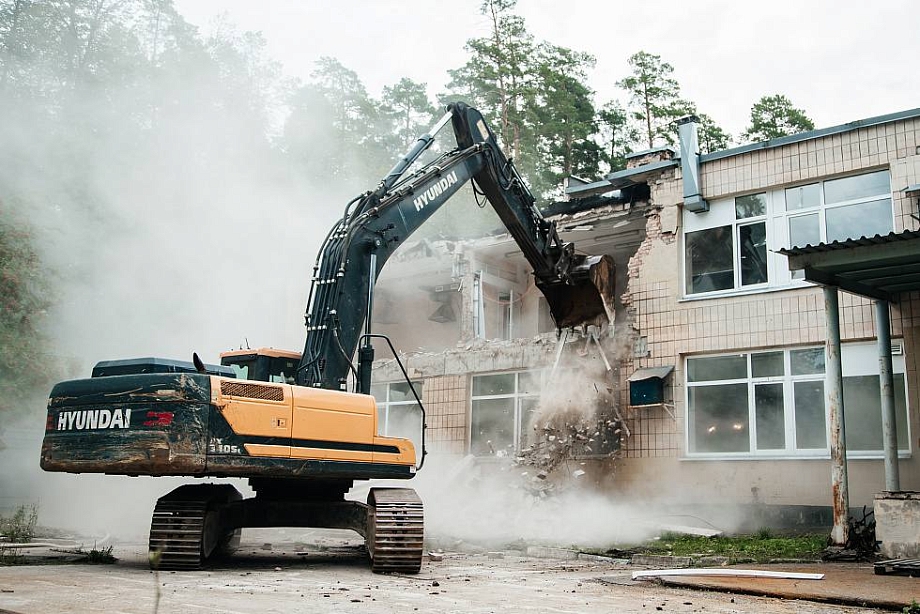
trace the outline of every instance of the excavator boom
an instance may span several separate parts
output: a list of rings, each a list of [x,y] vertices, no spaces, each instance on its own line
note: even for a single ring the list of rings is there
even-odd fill
[[[359,382],[359,391],[366,393],[369,380],[360,377],[352,363],[361,331],[367,329],[373,286],[387,260],[402,243],[470,180],[483,193],[533,269],[536,285],[544,293],[557,327],[562,328],[612,321],[613,263],[607,256],[576,255],[574,245],[560,240],[554,223],[545,219],[535,204],[535,199],[511,161],[504,155],[494,135],[479,111],[460,102],[449,105],[447,114],[436,127],[451,121],[458,147],[406,178],[402,176],[433,140],[433,132],[422,136],[414,147],[374,190],[356,199],[327,238],[316,262],[306,317],[307,338],[297,376],[298,385],[344,390],[350,372]]]

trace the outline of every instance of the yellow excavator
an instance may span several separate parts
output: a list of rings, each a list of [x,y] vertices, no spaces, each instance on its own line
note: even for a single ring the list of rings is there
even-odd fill
[[[410,440],[379,435],[375,400],[370,394],[375,339],[390,345],[389,338],[371,332],[374,285],[386,261],[407,238],[468,181],[489,201],[533,268],[535,283],[545,296],[559,329],[601,321],[612,315],[613,264],[609,257],[576,254],[573,244],[561,241],[554,224],[542,216],[530,192],[477,109],[458,102],[427,132],[374,189],[351,200],[325,239],[315,265],[306,317],[307,339],[302,353],[265,349],[222,353],[220,365],[205,365],[195,354],[191,362],[154,358],[105,361],[96,365],[91,378],[59,382],[50,394],[40,465],[47,471],[131,475],[247,478],[256,495],[246,499],[230,484],[187,484],[158,499],[151,523],[149,545],[151,566],[160,569],[199,569],[215,556],[234,552],[239,543],[241,528],[291,526],[353,529],[364,537],[374,572],[419,572],[423,550],[423,504],[410,488],[371,488],[366,503],[345,499],[356,480],[413,478],[426,455],[423,427],[420,455]],[[452,124],[458,146],[412,173],[407,172],[448,122]]]

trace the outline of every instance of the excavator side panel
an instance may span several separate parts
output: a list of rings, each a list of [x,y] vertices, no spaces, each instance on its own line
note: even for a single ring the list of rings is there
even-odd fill
[[[207,470],[208,475],[259,477],[285,477],[363,479],[378,478],[409,478],[415,474],[415,452],[410,440],[377,436],[376,407],[372,396],[313,388],[213,377],[213,398]]]
[[[224,422],[235,435],[246,436],[244,447],[246,452],[252,456],[264,456],[286,458],[291,456],[292,410],[292,394],[290,385],[257,382],[212,377],[212,389],[215,393],[214,404],[222,419],[214,422],[215,430]],[[241,453],[240,447],[224,441],[224,433],[214,432],[209,442],[209,455]]]

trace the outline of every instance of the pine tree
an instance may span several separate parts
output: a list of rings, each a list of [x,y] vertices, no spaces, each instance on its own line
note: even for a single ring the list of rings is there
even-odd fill
[[[631,56],[628,61],[632,74],[618,82],[618,86],[624,88],[630,95],[629,111],[633,120],[641,126],[641,134],[650,150],[660,142],[673,143],[673,128],[670,124],[682,114],[678,103],[680,99],[680,92],[678,82],[670,76],[674,70],[673,66],[661,60],[660,56],[643,51],[639,51]]]
[[[808,118],[803,110],[794,107],[792,102],[785,95],[777,94],[770,96],[764,96],[754,104],[751,110],[751,124],[742,135],[742,138],[749,142],[764,141],[784,136],[814,129],[814,122]]]

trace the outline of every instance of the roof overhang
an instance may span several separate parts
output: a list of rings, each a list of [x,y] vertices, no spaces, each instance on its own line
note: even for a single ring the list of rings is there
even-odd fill
[[[907,231],[830,243],[778,250],[788,257],[790,270],[804,270],[806,280],[822,285],[835,286],[852,293],[883,300],[896,301],[900,294],[920,290],[920,231]]]
[[[596,182],[579,185],[570,185],[566,190],[566,194],[572,198],[580,198],[596,194],[600,194],[616,190],[624,190],[639,184],[645,184],[650,178],[657,177],[663,170],[679,166],[679,159],[669,159],[618,171],[609,174],[603,179]]]

